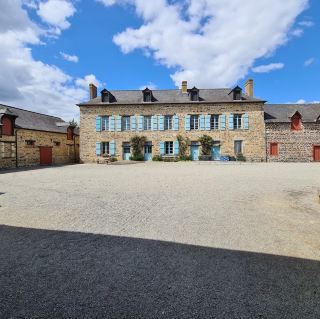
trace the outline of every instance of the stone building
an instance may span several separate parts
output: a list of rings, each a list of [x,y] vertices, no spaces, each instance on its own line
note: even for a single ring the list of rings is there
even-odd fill
[[[201,153],[199,138],[204,135],[210,135],[214,141],[212,155],[214,159],[230,156],[235,157],[241,153],[249,161],[266,161],[265,142],[265,128],[263,107],[265,102],[253,97],[253,80],[247,80],[245,87],[245,92],[239,87],[232,89],[188,89],[187,82],[183,81],[181,89],[171,90],[149,90],[109,91],[105,89],[97,97],[97,88],[90,83],[90,98],[88,102],[79,104],[80,110],[81,133],[80,148],[80,160],[85,163],[96,162],[102,154],[108,153],[120,160],[128,160],[132,151],[130,141],[133,136],[144,136],[147,140],[144,150],[145,160],[151,160],[153,156],[158,155],[165,157],[177,156],[179,152],[178,134],[189,140],[187,153],[196,161]]]
[[[267,152],[267,159],[271,162],[305,162],[320,161],[320,104],[286,104],[282,105],[265,105],[264,109],[265,113]]]
[[[0,169],[40,165],[63,164],[74,163],[79,161],[79,137],[78,130],[71,127],[60,118],[33,112],[5,105],[0,104]]]

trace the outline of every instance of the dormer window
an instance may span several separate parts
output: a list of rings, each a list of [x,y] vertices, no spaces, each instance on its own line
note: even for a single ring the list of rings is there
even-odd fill
[[[195,86],[194,88],[190,90],[190,100],[193,101],[199,101],[199,91]]]
[[[14,119],[12,117],[8,116],[3,116],[2,119],[1,131],[1,135],[9,136],[13,136],[14,134]]]
[[[296,112],[291,118],[291,130],[297,131],[302,129],[302,117],[300,113],[298,112]]]
[[[150,89],[146,88],[147,89],[143,90],[143,101],[148,103],[149,101],[149,103],[152,102],[152,91]]]
[[[101,101],[105,103],[110,103],[110,92],[108,90],[104,89],[105,90],[101,91]]]
[[[232,90],[233,96],[233,100],[237,101],[241,101],[242,99],[242,89],[238,86],[236,87]]]

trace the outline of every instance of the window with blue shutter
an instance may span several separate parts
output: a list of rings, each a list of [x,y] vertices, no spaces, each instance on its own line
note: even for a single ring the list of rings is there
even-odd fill
[[[229,116],[229,130],[233,130],[234,128],[234,116],[235,115],[231,114]]]
[[[209,115],[205,115],[205,130],[209,131],[210,130],[210,126],[211,116]]]
[[[190,115],[185,115],[185,129],[186,131],[190,131]]]
[[[131,116],[131,131],[136,131],[136,117],[135,116]]]
[[[221,130],[225,130],[226,128],[226,116],[227,115],[223,114],[220,116],[220,128]]]
[[[143,130],[143,116],[138,116],[138,130],[141,131]]]
[[[116,117],[112,116],[110,118],[110,123],[109,130],[111,131],[115,131],[115,118]]]
[[[99,132],[101,131],[101,116],[97,116],[96,119],[96,131]]]
[[[178,115],[174,115],[173,118],[173,130],[178,131],[179,129],[179,117]]]
[[[165,116],[161,115],[159,117],[159,130],[162,131],[164,130],[164,117]]]
[[[154,131],[158,130],[158,118],[155,114],[155,116],[152,116],[152,131]]]
[[[101,142],[96,142],[96,154],[97,156],[101,156]]]
[[[110,144],[110,154],[111,156],[115,156],[116,154],[116,145],[115,141],[111,141]]]
[[[205,116],[204,115],[200,115],[200,130],[205,130]]]
[[[117,116],[117,131],[121,131],[122,129],[122,117],[121,116]]]
[[[243,120],[243,128],[247,130],[248,128],[249,130],[249,116],[247,112],[245,115],[244,113]]]
[[[165,153],[165,143],[164,142],[160,142],[160,155],[164,155]]]
[[[174,144],[174,155],[178,156],[179,154],[179,141],[175,141]]]

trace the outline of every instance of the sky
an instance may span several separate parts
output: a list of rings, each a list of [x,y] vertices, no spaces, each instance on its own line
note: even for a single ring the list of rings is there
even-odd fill
[[[243,86],[246,79],[254,78],[255,95],[271,103],[312,103],[320,101],[319,83],[320,77],[320,1],[316,0],[227,0],[43,0],[0,0],[0,103],[61,117],[67,120],[80,118],[77,103],[88,100],[88,83],[95,83],[99,89],[142,89],[147,86],[152,89],[173,89],[179,87],[182,80],[187,80],[190,87],[207,88],[219,88]]]

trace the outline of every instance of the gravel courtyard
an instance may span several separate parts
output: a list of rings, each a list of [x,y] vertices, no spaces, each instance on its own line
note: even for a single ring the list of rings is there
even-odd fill
[[[127,165],[80,165],[5,172],[0,173],[0,318],[320,318],[320,164],[221,164],[193,163],[146,163]]]

